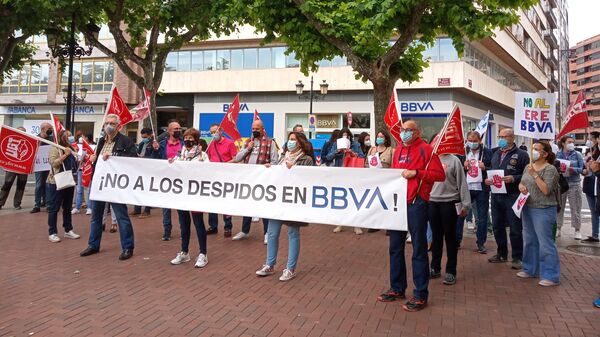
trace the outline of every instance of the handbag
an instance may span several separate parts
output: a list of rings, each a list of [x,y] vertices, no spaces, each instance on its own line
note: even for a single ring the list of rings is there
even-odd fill
[[[356,154],[352,153],[350,154],[346,154],[344,157],[343,163],[343,167],[351,167],[364,168],[365,166],[365,159],[363,158],[358,157]]]
[[[66,170],[66,169],[63,163],[63,171],[62,171],[58,173],[54,173],[54,169],[53,172],[57,190],[62,190],[67,188],[74,187],[76,184],[71,170]]]

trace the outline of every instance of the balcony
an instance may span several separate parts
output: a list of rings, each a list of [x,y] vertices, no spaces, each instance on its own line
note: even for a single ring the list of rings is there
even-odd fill
[[[559,47],[558,40],[555,34],[554,33],[554,29],[546,29],[548,30],[544,30],[543,35],[545,41],[547,41],[552,49],[558,49]]]
[[[558,2],[555,0],[547,0],[547,4],[548,3],[550,7],[554,8],[558,8]]]
[[[548,24],[550,29],[554,29],[558,28],[558,21],[556,17],[552,8],[547,4],[546,3],[543,7],[544,12],[548,21]]]
[[[552,90],[550,91],[553,92],[558,92],[559,90],[559,85],[558,81],[555,76],[551,76],[548,80],[548,89]]]

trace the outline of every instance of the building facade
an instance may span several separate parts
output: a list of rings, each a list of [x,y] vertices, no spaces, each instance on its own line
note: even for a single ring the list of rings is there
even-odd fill
[[[590,128],[586,130],[583,129],[573,132],[579,144],[583,142],[587,139],[586,133],[593,131],[600,131],[600,34],[580,42],[571,48],[573,56],[570,63],[570,78],[571,100],[575,99],[579,92],[583,90],[586,100],[587,111],[590,124]]]

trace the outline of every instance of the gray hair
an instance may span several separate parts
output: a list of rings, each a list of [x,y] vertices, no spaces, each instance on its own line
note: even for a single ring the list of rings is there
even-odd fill
[[[117,122],[117,124],[121,124],[121,122],[120,117],[116,114],[107,114],[105,118],[105,121],[110,118],[113,119],[115,119]]]

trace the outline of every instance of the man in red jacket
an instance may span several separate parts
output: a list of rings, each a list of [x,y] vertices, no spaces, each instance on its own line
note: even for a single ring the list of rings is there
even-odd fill
[[[429,197],[433,183],[437,181],[445,181],[445,172],[437,155],[433,153],[433,147],[421,140],[421,133],[416,122],[411,120],[403,123],[401,130],[402,143],[396,149],[393,157],[392,168],[403,169],[402,176],[408,180],[407,199],[408,228],[412,239],[413,252],[412,257],[413,283],[415,287],[412,298],[402,306],[405,311],[419,311],[426,306],[428,298],[429,265],[426,235],[428,218],[427,219]],[[389,249],[390,261],[390,278],[391,288],[377,298],[380,302],[389,302],[404,299],[407,286],[406,267],[404,251],[407,231],[389,231],[390,241]]]

